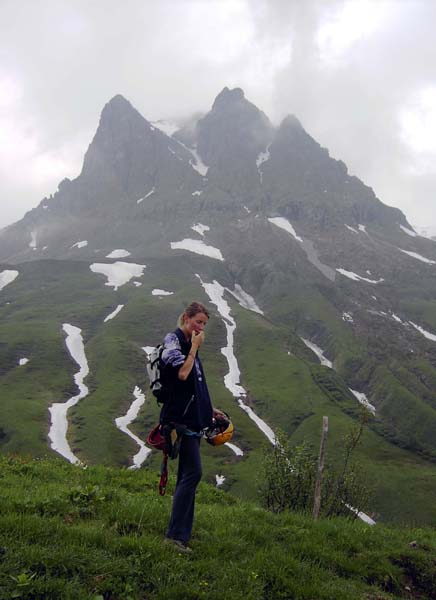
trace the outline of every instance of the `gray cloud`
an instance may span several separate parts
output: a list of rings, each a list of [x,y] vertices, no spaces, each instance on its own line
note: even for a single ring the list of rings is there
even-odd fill
[[[290,111],[296,114],[310,133],[331,151],[332,155],[345,161],[351,171],[373,187],[383,202],[405,209],[410,221],[423,225],[431,222],[436,229],[435,198],[436,168],[418,176],[411,176],[410,169],[419,158],[407,145],[400,133],[400,114],[418,91],[436,84],[435,75],[436,48],[433,26],[436,15],[436,4],[428,1],[409,1],[385,2],[386,16],[380,28],[349,47],[336,63],[329,64],[323,61],[315,39],[318,28],[347,3],[312,3],[308,12],[296,16],[289,28],[295,44],[293,58],[283,71],[277,75],[275,105],[283,113]]]
[[[385,203],[401,207],[412,223],[436,225],[434,190],[436,186],[435,147],[418,155],[403,137],[399,114],[408,106],[413,108],[416,94],[427,86],[435,86],[436,47],[433,30],[436,14],[436,4],[425,0],[331,1],[319,0],[267,1],[133,0],[103,0],[91,3],[85,0],[3,0],[0,6],[0,227],[20,218],[45,195],[54,192],[61,178],[77,176],[84,153],[95,131],[102,107],[116,92],[125,95],[146,118],[184,117],[196,111],[206,111],[224,85],[244,87],[247,97],[276,121],[293,112],[312,136],[348,165],[350,172],[363,179]],[[375,3],[386,10],[377,27],[364,31],[327,59],[316,40],[321,28],[330,24],[333,28],[352,4],[366,7],[369,15]],[[425,159],[427,166],[418,176],[412,168]],[[333,34],[331,47],[338,41]]]

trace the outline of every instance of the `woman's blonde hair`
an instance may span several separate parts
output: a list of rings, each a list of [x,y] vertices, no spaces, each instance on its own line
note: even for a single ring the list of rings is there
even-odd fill
[[[184,317],[186,316],[190,318],[194,317],[196,314],[201,313],[205,314],[209,319],[209,312],[203,304],[194,301],[190,305],[186,307],[183,313],[179,316],[177,324],[178,327],[182,327],[184,324]]]

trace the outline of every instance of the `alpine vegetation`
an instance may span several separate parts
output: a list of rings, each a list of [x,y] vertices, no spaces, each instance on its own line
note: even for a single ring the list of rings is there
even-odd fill
[[[401,211],[389,205],[309,134],[296,115],[288,115],[277,125],[238,88],[221,90],[207,112],[178,123],[147,120],[122,94],[112,97],[103,108],[77,178],[60,180],[58,187],[18,221],[0,231],[0,454],[37,458],[50,457],[92,468],[96,465],[134,470],[129,476],[155,480],[159,462],[145,440],[160,416],[145,375],[149,354],[175,326],[175,321],[189,300],[204,304],[210,314],[207,333],[200,351],[213,404],[229,414],[235,430],[231,441],[216,448],[204,445],[203,474],[216,495],[259,503],[258,489],[265,445],[275,460],[287,456],[278,466],[290,500],[299,510],[311,495],[313,448],[318,448],[320,425],[325,415],[329,419],[328,464],[321,513],[352,518],[365,514],[376,522],[372,530],[386,523],[433,524],[436,515],[436,243],[418,234]],[[88,491],[88,482],[70,498],[66,492],[58,502],[76,506],[89,501],[98,513],[108,490]],[[300,597],[260,574],[261,559],[252,566],[251,586],[261,579],[265,597]],[[366,415],[361,437],[352,454],[355,470],[343,469],[346,434],[358,425],[362,409]],[[111,504],[111,531],[141,531],[140,513],[130,524],[122,520],[120,509]],[[17,593],[23,572],[30,591],[40,572],[28,563],[13,573]],[[371,483],[371,496],[360,482],[359,472]],[[136,596],[118,588],[113,597]],[[107,593],[95,583],[95,595]],[[305,597],[321,597],[315,590]]]

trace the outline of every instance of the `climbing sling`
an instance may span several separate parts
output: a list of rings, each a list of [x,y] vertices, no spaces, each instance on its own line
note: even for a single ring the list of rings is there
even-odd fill
[[[163,452],[162,461],[160,471],[159,493],[161,496],[165,495],[168,477],[168,457],[173,460],[178,457],[182,436],[185,434],[189,435],[193,433],[189,431],[186,425],[173,423],[169,423],[164,425],[160,424],[156,425],[149,434],[147,440],[149,445],[154,448]]]

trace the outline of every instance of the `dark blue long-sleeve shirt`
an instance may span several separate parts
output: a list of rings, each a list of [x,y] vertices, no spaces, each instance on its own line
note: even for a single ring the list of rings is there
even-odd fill
[[[201,361],[197,353],[192,370],[185,381],[178,379],[178,373],[191,349],[191,342],[187,341],[181,329],[177,328],[174,332],[168,333],[165,337],[163,343],[164,348],[161,357],[164,380],[169,389],[169,398],[162,408],[160,418],[161,423],[173,422],[185,424],[190,430],[199,431],[211,425],[213,415],[211,402]]]

